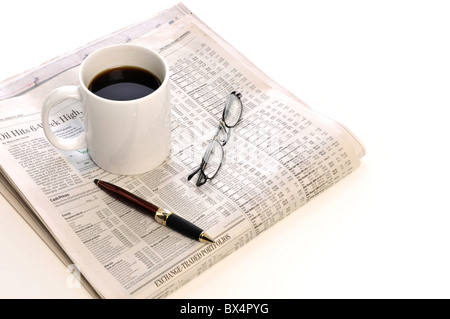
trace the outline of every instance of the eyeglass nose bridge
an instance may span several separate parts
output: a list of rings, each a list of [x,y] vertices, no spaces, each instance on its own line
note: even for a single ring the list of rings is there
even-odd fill
[[[229,140],[231,136],[231,129],[227,127],[224,121],[222,120],[221,120],[217,129],[216,133],[213,138],[213,140],[215,140],[221,144],[224,147]],[[219,137],[222,130],[224,131],[226,135],[224,136],[227,138],[223,139],[220,139]]]

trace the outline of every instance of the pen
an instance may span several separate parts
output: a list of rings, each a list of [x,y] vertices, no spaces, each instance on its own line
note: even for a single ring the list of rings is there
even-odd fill
[[[214,243],[214,240],[204,231],[190,222],[179,216],[163,208],[161,208],[141,198],[122,188],[107,182],[101,180],[95,179],[94,182],[97,186],[106,191],[116,195],[121,199],[134,204],[154,214],[154,218],[157,222],[174,230],[186,236],[204,243]]]

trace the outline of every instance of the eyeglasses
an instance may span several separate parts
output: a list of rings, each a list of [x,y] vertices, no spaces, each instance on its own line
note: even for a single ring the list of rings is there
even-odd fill
[[[241,100],[241,94],[234,91],[229,95],[222,114],[222,118],[215,134],[212,140],[207,147],[199,167],[198,167],[188,176],[188,180],[190,180],[199,172],[199,176],[196,185],[200,186],[206,183],[207,180],[215,177],[222,165],[224,153],[223,148],[231,137],[231,128],[234,128],[238,124],[242,114],[243,106]]]

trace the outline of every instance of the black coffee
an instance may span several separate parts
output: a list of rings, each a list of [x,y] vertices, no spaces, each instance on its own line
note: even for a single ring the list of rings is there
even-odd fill
[[[153,74],[149,71],[138,67],[130,66],[124,66],[106,70],[96,76],[89,85],[88,89],[95,94],[103,98],[118,101],[124,101],[138,99],[146,96],[154,92],[161,84],[160,80]]]

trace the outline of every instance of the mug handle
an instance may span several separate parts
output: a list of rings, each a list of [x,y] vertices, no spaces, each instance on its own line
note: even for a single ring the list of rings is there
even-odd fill
[[[86,148],[87,146],[85,138],[85,132],[82,132],[78,137],[72,138],[67,139],[56,136],[52,131],[50,127],[49,121],[49,117],[51,109],[60,102],[67,99],[73,99],[71,100],[81,101],[81,97],[78,86],[64,86],[54,90],[49,94],[44,102],[41,115],[42,123],[45,135],[51,144],[60,149],[65,151],[81,149],[82,148]]]

